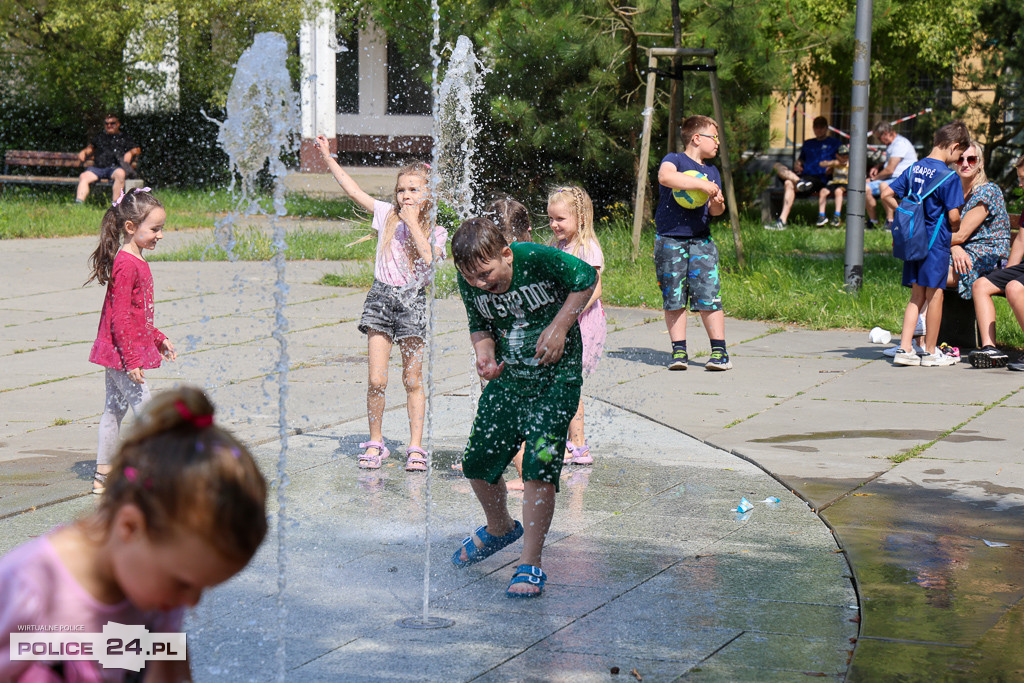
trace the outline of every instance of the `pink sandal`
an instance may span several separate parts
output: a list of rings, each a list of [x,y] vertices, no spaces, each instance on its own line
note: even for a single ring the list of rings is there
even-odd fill
[[[365,453],[360,456],[358,462],[358,467],[362,469],[379,469],[383,460],[389,457],[390,452],[383,442],[373,440],[361,443],[358,446],[365,449],[372,448],[377,448],[378,452],[374,454]]]
[[[590,453],[589,444],[585,441],[583,446],[577,447],[570,441],[566,441],[566,447],[571,454],[571,458],[564,461],[576,465],[587,465],[592,464],[594,460]]]
[[[426,457],[428,453],[420,448],[411,446],[407,448],[407,461],[405,465],[405,470],[411,472],[424,472],[428,469]]]

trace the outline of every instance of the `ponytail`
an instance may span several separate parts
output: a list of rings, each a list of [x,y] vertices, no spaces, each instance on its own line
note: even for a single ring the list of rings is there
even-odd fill
[[[99,243],[89,259],[91,275],[84,285],[94,280],[103,285],[107,284],[111,278],[114,260],[123,240],[126,222],[130,221],[136,226],[140,225],[154,208],[162,208],[162,204],[149,192],[149,188],[131,190],[125,194],[111,207],[106,211],[101,222]]]

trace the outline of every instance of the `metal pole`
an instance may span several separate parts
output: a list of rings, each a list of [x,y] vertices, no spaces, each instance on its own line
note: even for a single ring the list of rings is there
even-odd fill
[[[633,242],[631,259],[635,262],[639,253],[639,246],[643,221],[644,204],[647,181],[654,99],[655,94],[657,58],[652,51],[649,55],[647,85],[643,115],[643,123],[641,152],[638,170],[637,187],[634,208]]]
[[[872,0],[857,0],[855,27],[855,41],[851,103],[851,131],[850,170],[848,188],[847,221],[845,248],[844,288],[849,292],[859,292],[863,284],[866,159],[867,122],[869,98],[872,14]]]
[[[726,202],[730,217],[738,267],[744,267],[743,249],[738,216],[738,209],[735,199],[733,180],[723,112],[720,97],[714,58],[709,59],[712,68],[709,73],[714,114],[718,125],[718,129],[723,180],[725,187]]]

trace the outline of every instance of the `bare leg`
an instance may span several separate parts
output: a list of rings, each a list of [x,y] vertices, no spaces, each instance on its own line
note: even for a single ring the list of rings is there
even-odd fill
[[[819,192],[819,214],[825,214],[826,210],[827,199],[830,193],[830,191],[826,188],[822,188]]]
[[[421,448],[425,411],[425,395],[422,380],[422,365],[423,353],[425,346],[423,340],[417,337],[410,337],[399,341],[403,362],[403,380],[407,395],[407,410],[410,426],[410,435],[409,446]]]
[[[843,188],[836,188],[835,193],[835,214],[841,214],[843,202],[844,192]]]
[[[903,325],[901,333],[900,346],[904,351],[908,351],[912,348],[911,344],[913,336],[917,323],[918,316],[925,301],[925,288],[913,283],[912,288],[912,295],[905,310]]]
[[[124,188],[126,173],[123,168],[116,168],[112,174],[112,195],[113,201],[117,200]]]
[[[686,317],[687,309],[668,310],[664,311],[666,323],[670,339],[673,342],[686,340],[687,315]]]
[[[517,453],[513,458],[512,463],[515,468],[518,475],[516,479],[513,479],[506,482],[506,486],[507,490],[519,491],[524,490],[524,483],[522,477],[522,465],[525,446],[525,443],[520,445],[520,447]]]
[[[780,214],[780,220],[784,223],[788,222],[788,217],[795,200],[795,196],[796,192],[795,187],[795,182],[787,178],[784,183],[784,188],[783,205]]]
[[[388,380],[388,366],[392,344],[392,340],[388,335],[371,329],[368,333],[368,368],[367,413],[370,437],[371,441],[382,442],[382,419],[385,406],[385,392]],[[375,447],[368,447],[365,453],[373,455],[380,450]]]
[[[1005,292],[1007,302],[1009,303],[1020,326],[1024,329],[1024,285],[1016,281],[1011,281],[1007,286]],[[994,329],[994,321],[992,326]]]
[[[868,218],[872,221],[877,221],[876,207],[877,201],[869,188],[867,188],[865,194],[865,205]]]
[[[76,199],[83,202],[86,200],[90,192],[90,185],[98,180],[98,176],[90,171],[83,171],[79,177],[79,183],[76,192]]]
[[[709,339],[724,339],[724,310],[720,309],[716,311],[699,311],[705,328],[708,334]]]
[[[579,402],[577,411],[570,423],[568,431],[568,437],[570,442],[577,446],[583,446],[585,441],[584,428],[584,410],[582,397]]]
[[[936,347],[942,315],[942,311],[944,292],[944,288],[926,288],[927,291],[926,296],[927,307],[926,318],[925,350],[930,354],[934,354]]]
[[[779,177],[784,180],[790,180],[795,183],[800,181],[800,177],[794,172],[783,164],[778,162],[773,165],[773,168]]]
[[[544,543],[552,521],[555,505],[555,484],[532,480],[526,482],[523,506],[523,523],[524,527],[523,548],[519,563],[541,567],[541,557]],[[510,588],[510,592],[527,593],[536,593],[540,590],[537,586],[527,583],[519,583]]]
[[[977,322],[980,334],[980,342],[982,346],[995,346],[995,326],[996,312],[992,297],[1001,291],[988,278],[982,277],[973,282],[972,294]],[[1016,315],[1016,308],[1013,309]],[[1007,297],[1009,302],[1009,293]]]
[[[500,480],[494,485],[480,479],[470,479],[470,484],[484,511],[487,522],[486,531],[493,536],[503,536],[514,529],[514,521],[507,509],[507,491],[504,480]],[[460,560],[466,561],[468,556],[464,547],[460,554]],[[474,534],[473,541],[480,547]]]

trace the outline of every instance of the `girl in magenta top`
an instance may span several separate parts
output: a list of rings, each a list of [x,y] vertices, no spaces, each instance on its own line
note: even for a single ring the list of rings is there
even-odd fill
[[[606,316],[600,300],[604,262],[603,253],[594,229],[592,201],[586,191],[578,186],[557,187],[548,197],[548,214],[554,235],[552,245],[583,260],[597,270],[598,278],[594,291],[585,309],[578,317],[583,344],[583,371],[585,375],[594,371],[602,355],[607,333]],[[584,415],[583,402],[581,397],[577,412],[569,427],[565,462],[583,465],[594,463],[584,435]]]
[[[123,681],[133,662],[129,659],[110,660],[108,647],[93,648],[93,652],[68,651],[71,657],[49,650],[38,653],[45,659],[32,661],[15,641],[27,636],[102,634],[108,623],[145,626],[151,633],[181,633],[184,610],[197,604],[204,590],[230,578],[246,565],[266,536],[266,483],[250,454],[232,435],[213,424],[213,407],[202,391],[188,386],[159,393],[139,416],[116,457],[98,506],[89,516],[28,541],[0,558],[0,681]],[[125,640],[120,655],[141,654],[146,680],[191,680],[188,662],[189,639],[167,659],[151,655],[147,644]]]
[[[426,342],[427,320],[426,291],[434,259],[444,259],[448,234],[445,228],[431,224],[430,211],[429,169],[424,163],[413,163],[398,170],[393,204],[376,200],[360,188],[331,155],[328,140],[323,136],[317,136],[317,147],[336,180],[349,197],[365,210],[373,213],[372,227],[378,234],[373,283],[365,302],[358,329],[368,336],[368,372],[367,406],[370,439],[359,446],[365,451],[359,456],[358,467],[377,470],[390,453],[383,440],[382,425],[388,376],[388,364],[393,344],[397,342],[401,351],[410,430],[405,470],[415,472],[427,471],[427,454],[421,446],[425,411],[425,396],[422,380],[422,362]]]
[[[122,419],[130,405],[135,416],[151,396],[142,370],[159,368],[162,356],[173,361],[176,357],[174,346],[153,324],[154,289],[152,275],[143,255],[144,250],[154,250],[161,237],[167,213],[147,187],[123,193],[102,218],[99,245],[90,257],[91,275],[87,283],[94,279],[107,287],[96,338],[89,357],[90,361],[105,367],[106,399],[99,426],[97,458],[92,493],[102,493],[118,441]]]

